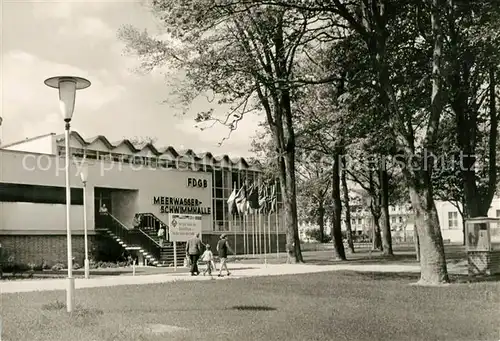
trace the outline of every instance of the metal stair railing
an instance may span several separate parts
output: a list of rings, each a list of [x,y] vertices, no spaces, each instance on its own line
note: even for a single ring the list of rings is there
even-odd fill
[[[168,241],[168,237],[169,231],[168,227],[165,223],[152,213],[138,213],[137,216],[140,220],[138,227],[142,232],[143,230],[146,234],[155,236],[160,227],[163,227],[165,230],[165,241]]]
[[[161,249],[159,244],[145,232],[138,229],[130,229],[113,215],[109,213],[102,217],[109,217],[109,224],[105,225],[110,231],[124,242],[129,245],[138,245],[142,248],[158,261],[161,254]]]

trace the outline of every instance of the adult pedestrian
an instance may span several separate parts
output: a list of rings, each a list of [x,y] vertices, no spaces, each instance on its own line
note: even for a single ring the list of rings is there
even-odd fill
[[[191,265],[190,270],[192,276],[198,276],[199,272],[197,263],[201,254],[203,253],[204,247],[203,243],[199,237],[199,233],[196,233],[193,238],[189,239],[186,244],[186,255],[189,257]]]
[[[222,234],[219,241],[217,245],[217,249],[220,261],[220,269],[218,277],[222,277],[222,270],[225,269],[228,277],[230,275],[230,273],[227,266],[227,261],[228,251],[233,252],[231,253],[235,254],[231,247],[230,246],[228,241],[227,240],[227,236],[224,234]]]

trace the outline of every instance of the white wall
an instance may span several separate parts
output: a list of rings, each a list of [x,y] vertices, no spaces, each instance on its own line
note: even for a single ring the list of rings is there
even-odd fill
[[[120,190],[112,193],[111,197],[112,203],[112,214],[127,226],[132,226],[134,216],[136,212],[140,212],[140,208],[138,204],[138,200],[139,191],[130,191]]]
[[[0,230],[7,230],[8,233],[17,234],[29,233],[35,230],[49,234],[49,233],[63,230],[66,231],[66,206],[58,204],[44,204],[20,203],[0,202]],[[83,232],[83,206],[79,206],[73,205],[70,212],[72,231],[78,234]]]
[[[453,242],[462,242],[463,238],[462,227],[463,229],[463,221],[461,216],[457,208],[449,202],[441,201],[436,201],[436,206],[440,223],[443,239],[449,239]],[[492,203],[488,212],[488,217],[496,218],[496,211],[500,209],[500,197],[495,197],[492,202]],[[448,215],[449,212],[457,212],[457,223],[458,223],[456,228],[449,228]]]
[[[4,148],[7,150],[29,152],[50,154],[54,154],[55,150],[55,146],[54,135],[48,135],[43,137],[32,139],[34,140],[29,140],[25,142],[21,142],[17,144]]]
[[[201,206],[210,208],[212,215],[203,215],[202,226],[204,231],[212,231],[213,220],[212,193],[212,173],[159,169],[153,169],[146,166],[141,167],[117,163],[96,161],[88,166],[87,199],[88,207],[89,229],[94,229],[94,187],[101,187],[130,190],[137,190],[136,198],[131,199],[129,192],[126,200],[130,201],[127,205],[130,214],[142,212],[149,212],[154,214],[165,222],[169,221],[166,214],[160,214],[160,207],[153,204],[153,197],[158,196],[188,198],[193,198],[202,202]],[[0,182],[60,186],[65,186],[64,165],[64,160],[51,155],[25,153],[0,150]],[[70,180],[73,187],[82,187],[79,175],[81,163],[77,160],[70,168]],[[202,188],[187,187],[187,179],[191,177],[207,181],[207,188]],[[6,224],[11,220],[6,220],[3,213],[0,217],[0,229],[5,230],[19,229],[16,225]],[[44,227],[51,218],[52,214],[40,214],[36,223],[40,222]],[[64,210],[60,215],[64,216]],[[137,212],[131,210],[136,208]]]

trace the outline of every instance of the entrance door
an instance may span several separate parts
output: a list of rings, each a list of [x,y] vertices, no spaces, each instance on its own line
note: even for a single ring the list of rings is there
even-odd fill
[[[107,207],[109,213],[112,213],[112,205],[111,194],[111,190],[104,188],[95,188],[94,196],[95,200],[95,217],[99,216],[99,211],[103,204]]]

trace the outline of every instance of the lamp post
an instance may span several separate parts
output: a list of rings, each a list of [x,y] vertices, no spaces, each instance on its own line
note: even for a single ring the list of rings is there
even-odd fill
[[[87,194],[86,187],[88,176],[88,170],[87,166],[84,162],[81,169],[80,175],[83,185],[83,198],[84,220],[84,242],[85,254],[84,265],[85,279],[89,279],[89,268],[88,249],[87,216]]]
[[[70,147],[69,141],[70,135],[70,123],[74,110],[76,90],[84,89],[90,86],[90,82],[84,78],[68,76],[59,76],[50,78],[44,81],[45,85],[59,90],[59,100],[61,112],[65,123],[65,163],[66,209],[67,250],[67,258],[68,278],[66,294],[67,312],[72,312],[74,305],[74,298],[75,284],[72,272],[73,265],[72,262],[72,242],[71,238],[70,213],[71,202],[70,179],[69,173],[70,157],[69,149]]]

